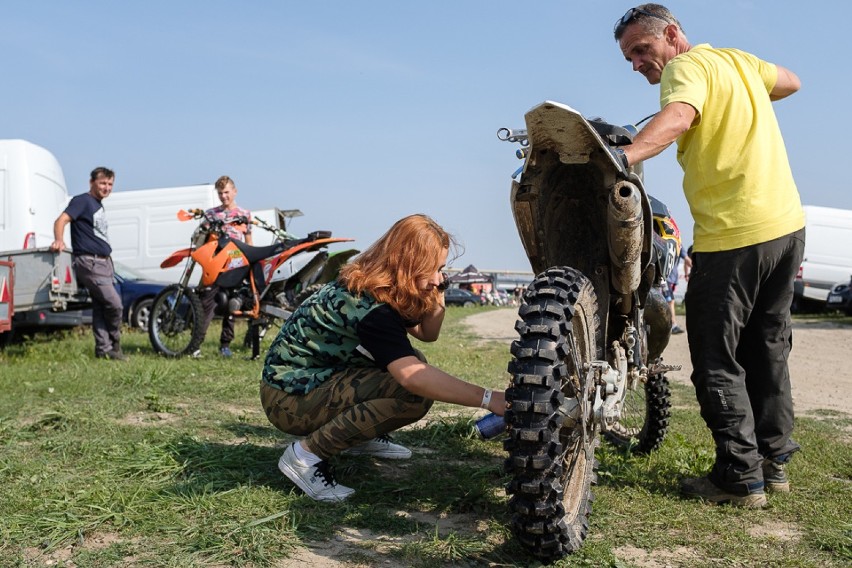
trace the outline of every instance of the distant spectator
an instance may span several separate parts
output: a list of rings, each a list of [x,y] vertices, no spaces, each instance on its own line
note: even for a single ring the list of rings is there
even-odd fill
[[[216,181],[215,185],[221,205],[208,209],[205,213],[206,217],[226,221],[225,230],[231,240],[243,241],[250,245],[252,244],[251,226],[251,212],[236,205],[237,189],[232,179],[227,176],[222,176]],[[216,308],[216,297],[220,289],[215,283],[201,292],[200,296],[205,316],[202,326],[205,334],[213,318]],[[234,338],[234,330],[235,324],[233,315],[226,312],[223,316],[219,352],[222,357],[232,357],[230,345]],[[248,224],[234,224],[230,222],[241,217],[247,218]],[[199,357],[201,351],[196,351],[192,356]]]
[[[112,250],[108,240],[108,228],[105,210],[101,202],[112,193],[115,175],[113,171],[104,167],[97,167],[90,173],[90,192],[75,196],[54,223],[54,241],[50,246],[51,250],[60,251],[65,250],[64,229],[70,222],[74,272],[79,282],[86,288],[92,300],[92,326],[95,342],[95,357],[123,361],[127,359],[121,350],[120,337],[123,308],[121,298],[114,286],[114,266],[111,257]]]

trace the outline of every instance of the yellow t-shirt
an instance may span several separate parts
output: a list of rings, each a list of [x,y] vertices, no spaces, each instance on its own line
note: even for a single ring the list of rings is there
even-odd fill
[[[691,128],[677,139],[677,158],[684,171],[683,187],[694,221],[694,250],[701,253],[728,250],[768,241],[799,230],[804,226],[804,214],[789,164],[785,147],[769,96],[777,80],[777,66],[737,49],[715,49],[707,44],[700,44],[670,60],[664,69],[661,79],[661,108],[672,102],[688,103],[699,113]]]

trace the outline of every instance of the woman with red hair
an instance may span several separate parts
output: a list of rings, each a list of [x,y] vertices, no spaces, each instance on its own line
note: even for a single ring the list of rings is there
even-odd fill
[[[493,391],[464,381],[427,364],[423,355],[410,344],[409,335],[426,342],[437,341],[444,318],[443,273],[450,250],[456,246],[451,236],[432,219],[424,215],[411,215],[396,222],[383,236],[342,270],[338,280],[325,286],[303,303],[285,323],[267,353],[262,376],[261,400],[268,419],[278,430],[304,438],[289,445],[279,460],[279,470],[308,495],[318,501],[343,501],[355,491],[336,482],[327,460],[340,453],[372,456],[390,459],[408,459],[412,451],[391,441],[387,434],[423,418],[435,400],[472,407],[482,407],[502,416],[505,410],[504,391]]]

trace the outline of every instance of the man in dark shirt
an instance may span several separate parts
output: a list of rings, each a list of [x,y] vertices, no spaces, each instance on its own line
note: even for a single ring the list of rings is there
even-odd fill
[[[65,250],[64,229],[70,222],[74,269],[78,280],[88,291],[93,303],[92,314],[92,324],[95,341],[95,357],[123,361],[127,359],[120,348],[120,332],[123,308],[121,298],[114,286],[114,269],[111,254],[112,250],[107,238],[107,222],[102,200],[109,196],[112,190],[115,176],[113,171],[104,167],[98,167],[91,172],[89,193],[75,196],[54,223],[54,241],[50,248],[56,251]]]

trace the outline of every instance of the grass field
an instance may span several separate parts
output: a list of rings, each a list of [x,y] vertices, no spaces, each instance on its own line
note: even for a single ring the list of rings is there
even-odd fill
[[[94,360],[91,332],[83,331],[9,346],[0,356],[0,566],[284,566],[300,547],[309,546],[347,566],[537,566],[510,537],[500,442],[481,442],[472,433],[472,420],[482,412],[436,403],[426,422],[395,437],[415,451],[412,460],[400,463],[350,457],[336,462],[339,480],[358,492],[345,504],[319,504],[300,494],[277,470],[276,462],[288,438],[270,426],[258,404],[259,361],[247,361],[245,349],[229,361],[217,358],[212,341],[204,345],[205,359],[167,360],[154,355],[145,334],[126,332],[123,344],[129,363]],[[789,467],[794,493],[770,497],[770,507],[756,512],[681,500],[677,492],[678,477],[704,474],[714,460],[711,440],[700,418],[691,388],[673,387],[673,421],[663,449],[647,457],[630,456],[603,445],[590,534],[583,549],[555,566],[814,566],[850,566],[852,558],[852,418],[829,413],[797,421],[796,439],[804,448]],[[484,386],[505,387],[508,353],[504,344],[479,344],[460,323],[464,316],[489,308],[450,309],[440,341],[419,346],[434,365]]]

